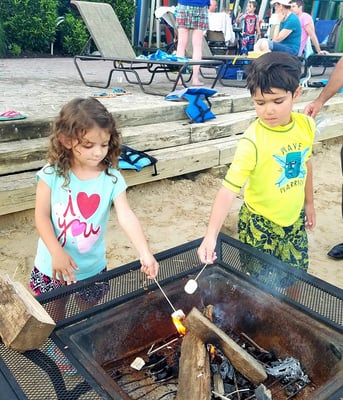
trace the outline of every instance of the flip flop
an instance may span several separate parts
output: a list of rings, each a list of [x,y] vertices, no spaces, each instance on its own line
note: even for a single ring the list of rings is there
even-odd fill
[[[131,93],[125,90],[126,89],[118,88],[114,88],[112,91],[112,93],[116,93],[114,94],[119,95],[129,94]]]
[[[120,96],[126,94],[130,94],[130,93],[123,89],[119,88],[114,88],[111,93],[106,92],[94,93],[93,92],[92,97],[99,98],[110,98]]]
[[[110,98],[117,97],[116,93],[112,93],[102,92],[100,93],[94,93],[93,92],[92,97],[99,98]]]
[[[14,120],[25,119],[26,117],[25,115],[21,114],[21,113],[14,110],[9,110],[1,114],[0,115],[0,121],[7,121]]]

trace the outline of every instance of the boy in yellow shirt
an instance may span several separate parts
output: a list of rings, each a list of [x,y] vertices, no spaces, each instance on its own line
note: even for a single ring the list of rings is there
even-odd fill
[[[244,201],[239,213],[238,231],[240,240],[264,252],[272,255],[294,267],[307,271],[308,265],[308,243],[306,229],[312,229],[316,226],[313,196],[312,169],[310,160],[315,132],[315,124],[312,118],[292,111],[293,104],[299,98],[301,91],[299,84],[301,73],[301,65],[297,58],[285,52],[271,52],[258,57],[248,68],[247,86],[251,94],[258,118],[250,125],[238,143],[234,159],[226,175],[214,201],[206,234],[198,250],[199,258],[203,263],[212,264],[216,258],[215,248],[218,234],[234,200],[244,185]]]

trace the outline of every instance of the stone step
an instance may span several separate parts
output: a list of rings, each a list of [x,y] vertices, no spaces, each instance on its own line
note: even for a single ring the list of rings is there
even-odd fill
[[[249,111],[218,114],[215,119],[207,121],[203,123],[192,124],[184,120],[180,120],[169,122],[160,122],[152,124],[147,124],[136,127],[131,126],[123,127],[121,131],[123,143],[138,150],[149,151],[159,149],[179,146],[239,134],[243,132],[255,118],[255,111],[250,109]],[[39,168],[45,164],[45,155],[47,150],[48,142],[47,137],[43,136],[44,137],[32,138],[25,140],[15,140],[4,142],[0,142],[0,175],[12,174],[18,172],[31,170]],[[332,116],[341,114],[343,109],[343,98],[333,98],[324,108],[323,113],[330,113],[330,122],[328,126],[332,129],[330,134],[329,128],[323,130],[321,134],[323,140],[324,131],[327,138],[339,135],[340,122],[336,123]],[[297,111],[302,111],[307,103],[299,103],[293,108]]]
[[[148,102],[132,109],[127,106],[122,109],[115,109],[105,102],[104,103],[114,115],[120,129],[128,127],[134,127],[153,124],[179,121],[190,122],[184,111],[186,102],[161,101],[161,99],[149,98]],[[49,118],[29,118],[21,120],[9,121],[2,121],[0,127],[0,143],[9,141],[40,138],[48,136],[53,118],[51,115]],[[217,116],[223,114],[245,112],[252,110],[253,106],[249,93],[233,96],[219,93],[210,99],[213,111]],[[305,88],[301,96],[301,102],[305,105],[316,97],[321,89],[311,89]],[[343,100],[343,94],[339,94],[335,96],[336,101]],[[58,111],[56,109],[56,116]]]
[[[250,108],[244,112],[235,112],[217,115],[216,119],[208,121],[204,124],[193,124],[180,120],[169,123],[159,123],[144,125],[137,127],[122,127],[124,143],[141,150],[149,150],[149,153],[158,159],[157,167],[158,175],[154,176],[152,167],[144,168],[142,172],[128,171],[122,171],[130,187],[131,186],[199,171],[231,163],[238,137],[255,117],[255,113]],[[41,137],[34,139],[0,143],[0,197],[0,216],[34,207],[35,185],[35,178],[36,170],[44,164],[44,156],[47,144],[47,137]],[[316,140],[320,141],[341,136],[343,97],[339,98],[335,97],[329,101],[323,110],[323,116],[327,113],[328,117],[325,125],[318,131]],[[295,106],[295,111],[302,111],[307,102]]]
[[[189,120],[183,108],[189,103],[185,101],[167,101],[151,102],[150,98],[146,104],[142,104],[137,108],[128,108],[111,111],[115,118],[119,129],[155,124],[156,123],[170,123],[182,121],[188,124]],[[31,118],[11,121],[1,121],[0,130],[0,143],[28,139],[34,139],[48,136],[53,118],[51,117],[43,120]],[[247,111],[252,109],[252,104],[249,95],[235,96],[234,101],[232,96],[224,95],[219,95],[211,99],[212,109],[216,115]]]
[[[236,146],[237,141],[239,136],[233,136],[228,138],[224,138],[202,142],[178,146],[176,152],[174,148],[167,148],[155,150],[149,153],[158,159],[157,168],[158,175],[154,175],[154,171],[152,167],[145,167],[142,171],[138,172],[130,170],[121,170],[129,186],[132,186],[149,182],[182,175],[208,169],[214,167],[230,163],[232,159]],[[35,180],[36,171],[29,171],[10,175],[0,176],[0,215],[8,214],[32,208],[34,207],[35,193],[35,189],[36,185]]]
[[[248,111],[244,113],[225,114],[219,115],[215,119],[207,121],[206,123],[192,124],[182,121],[175,121],[172,123],[163,123],[144,125],[137,127],[126,127],[121,130],[123,143],[138,150],[148,151],[166,148],[171,148],[183,145],[221,138],[242,133],[246,129],[250,122],[254,120],[256,114],[252,111]],[[20,140],[0,143],[0,175],[10,174],[12,173],[37,169],[45,164],[45,157],[48,145],[48,138],[45,137],[26,140]]]

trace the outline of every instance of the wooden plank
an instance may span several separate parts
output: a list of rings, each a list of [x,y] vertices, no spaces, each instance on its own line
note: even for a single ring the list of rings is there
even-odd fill
[[[214,144],[210,144],[205,145],[202,143],[183,146],[171,149],[160,149],[149,153],[158,159],[157,167],[158,175],[154,176],[152,175],[153,171],[153,167],[147,167],[138,173],[135,171],[122,171],[125,178],[129,186],[150,182],[172,177],[179,176],[189,173],[207,169],[212,167],[218,165],[220,156],[220,151]]]
[[[343,122],[343,117],[338,117],[334,118],[326,117],[322,122],[317,125],[317,128],[315,138],[316,141],[324,141],[330,139],[336,138],[341,136],[343,132],[342,130]]]
[[[10,214],[16,212],[34,208],[35,200],[35,176],[36,172],[26,172],[7,176],[0,176],[0,215]]]
[[[250,111],[250,112],[221,115],[216,118],[212,120],[207,121],[206,124],[192,124],[191,129],[191,142],[202,142],[210,140],[222,138],[243,133],[248,127],[256,118],[255,112]]]
[[[176,121],[172,123],[159,123],[143,125],[138,127],[125,127],[120,130],[123,139],[123,143],[131,147],[139,150],[148,151],[160,149],[168,147],[170,148],[176,146],[188,144],[191,142],[191,130],[189,122],[184,120],[182,121]]]
[[[22,140],[0,143],[0,174],[8,174],[20,171],[26,171],[40,168],[46,163],[45,158],[48,147],[48,140],[45,136],[44,138],[26,140]]]
[[[188,400],[192,399],[201,400],[211,400],[211,376],[209,356],[204,343],[195,335],[190,332],[183,337],[181,348],[181,355],[179,361],[178,387],[176,399],[179,400]]]
[[[153,167],[147,167],[138,173],[138,172],[130,170],[123,170],[122,173],[129,186],[131,186],[181,175],[207,169],[212,167],[218,165],[220,157],[220,150],[215,146],[216,142],[212,140],[210,146],[206,143],[200,143],[168,149],[161,149],[150,153],[159,160],[157,164],[158,175],[153,176]],[[9,214],[15,212],[33,208],[35,200],[35,171],[10,175],[0,176],[0,215]]]
[[[188,332],[192,333],[201,339],[205,344],[210,343],[218,347],[228,358],[232,364],[242,375],[255,384],[259,384],[267,379],[267,375],[262,365],[257,361],[246,351],[234,341],[224,332],[209,320],[197,309],[193,308],[183,322]]]

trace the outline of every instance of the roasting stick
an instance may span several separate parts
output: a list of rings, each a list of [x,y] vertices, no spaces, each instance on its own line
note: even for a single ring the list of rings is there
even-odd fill
[[[152,345],[148,351],[147,354],[149,356],[154,353],[166,347],[179,340],[179,336],[178,338],[175,338],[164,344],[154,349],[155,344],[152,344]]]
[[[158,282],[156,278],[154,278],[154,280],[156,284],[164,296],[165,298],[166,299],[173,310],[175,313],[176,311],[176,309],[175,308],[162,288]]]
[[[218,393],[214,391],[212,391],[213,394],[217,397],[218,397],[223,400],[229,400],[232,398],[228,397],[227,397]],[[229,396],[235,394],[239,392],[249,391],[251,389],[239,389],[241,390],[237,390],[232,392],[227,395]]]

